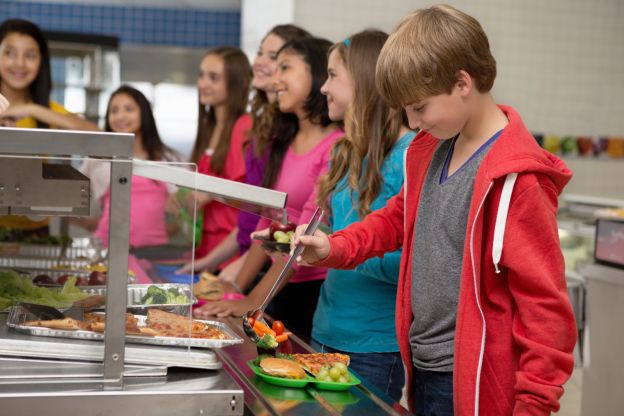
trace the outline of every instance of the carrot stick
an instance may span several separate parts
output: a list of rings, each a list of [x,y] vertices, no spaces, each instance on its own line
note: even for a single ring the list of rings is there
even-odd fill
[[[276,341],[279,343],[281,343],[287,340],[288,339],[288,335],[284,333],[285,334],[283,334],[276,336]]]
[[[268,326],[261,321],[260,320],[256,320],[254,324],[254,328],[255,328],[266,334],[269,334],[275,337],[276,335],[275,331],[274,331]]]
[[[262,331],[258,329],[254,326],[253,329],[260,338],[261,338],[265,335],[264,334]]]

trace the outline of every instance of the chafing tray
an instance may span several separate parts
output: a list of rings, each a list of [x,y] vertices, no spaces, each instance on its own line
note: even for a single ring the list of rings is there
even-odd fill
[[[180,315],[188,315],[191,307],[197,300],[194,297],[190,285],[186,284],[170,284],[136,284],[128,285],[127,307],[129,312],[140,315],[145,315],[150,308],[155,308]],[[150,286],[156,286],[167,291],[170,287],[177,289],[179,293],[187,297],[188,302],[180,304],[151,304],[147,305],[141,304],[141,300]],[[93,295],[106,295],[106,286],[81,286],[80,290]]]
[[[5,268],[34,269],[49,269],[62,270],[66,273],[71,272],[75,272],[80,270],[85,271],[90,271],[89,266],[91,265],[91,261],[87,259],[75,259],[43,258],[16,256],[0,256],[0,267]]]
[[[25,357],[47,358],[65,360],[83,360],[96,362],[101,361],[104,353],[104,343],[96,342],[85,340],[44,337],[39,337],[11,330],[4,323],[6,316],[0,315],[0,356]],[[181,367],[207,369],[211,370],[220,369],[222,365],[213,350],[203,349],[189,349],[148,345],[127,345],[125,349],[125,359],[126,363],[146,365],[162,365],[170,367]]]
[[[126,341],[129,343],[176,347],[215,348],[221,348],[242,343],[244,341],[237,335],[224,323],[216,321],[196,320],[203,323],[216,327],[224,332],[229,338],[224,340],[216,339],[194,338],[168,337],[155,336],[155,337],[135,335],[126,335]],[[7,321],[7,326],[17,331],[31,335],[39,336],[99,341],[104,340],[104,334],[92,331],[78,330],[62,330],[29,326],[24,324],[33,317],[23,307],[15,306],[10,309]],[[138,315],[137,318],[139,326],[145,326],[146,316]]]
[[[97,247],[92,239],[88,238],[74,238],[71,243],[63,250],[63,245],[52,245],[12,242],[0,242],[0,256],[13,256],[56,259],[62,258],[76,260],[87,260],[92,262],[105,257],[106,250]]]

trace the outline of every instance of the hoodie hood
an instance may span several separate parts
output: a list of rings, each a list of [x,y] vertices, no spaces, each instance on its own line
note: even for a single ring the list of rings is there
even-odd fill
[[[537,175],[548,177],[560,194],[573,175],[565,163],[549,152],[541,148],[526,127],[518,113],[511,107],[498,105],[510,122],[504,129],[482,162],[482,167],[487,178],[493,180],[504,177],[511,173],[533,173]]]

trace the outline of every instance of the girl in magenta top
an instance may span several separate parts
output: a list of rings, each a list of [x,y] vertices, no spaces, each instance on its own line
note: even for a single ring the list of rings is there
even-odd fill
[[[245,182],[244,148],[248,132],[251,127],[251,117],[245,113],[251,80],[251,69],[248,59],[240,49],[232,47],[220,47],[210,50],[202,60],[197,84],[199,93],[199,113],[197,137],[192,154],[192,162],[197,163],[199,173],[241,182]],[[195,251],[199,262],[236,228],[238,210],[214,200],[207,193],[197,193],[195,196],[203,211],[203,226],[201,242]]]
[[[311,36],[308,32],[294,25],[287,24],[275,26],[264,38],[261,43],[252,67],[253,78],[251,84],[254,90],[251,102],[251,114],[253,121],[245,151],[245,167],[246,183],[260,187],[270,151],[272,134],[271,130],[277,107],[273,81],[277,68],[277,51],[289,40]],[[245,258],[245,254],[249,248],[251,243],[250,235],[256,228],[259,218],[258,214],[240,210],[237,221],[238,226],[207,255],[200,259],[196,259],[194,266],[196,270],[206,270],[212,273],[216,273],[220,264],[240,254],[241,256],[219,272],[219,278],[223,281],[230,282],[234,280]],[[191,273],[191,263],[180,268],[179,273]]]
[[[276,91],[279,110],[275,123],[275,138],[272,144],[266,171],[263,178],[263,185],[288,193],[287,210],[290,222],[307,223],[316,207],[315,187],[318,177],[326,171],[332,145],[342,134],[340,128],[329,120],[326,100],[319,90],[326,79],[327,53],[331,43],[326,40],[314,38],[303,38],[286,43],[278,52],[278,72],[276,78]],[[271,302],[271,312],[274,317],[283,320],[288,329],[303,337],[310,337],[312,318],[325,274],[325,270],[301,268],[295,272],[290,281]],[[240,315],[259,306],[284,266],[284,258],[275,258],[273,265],[245,299],[215,302],[194,310],[197,316],[216,316]],[[237,284],[245,289],[255,276],[258,265],[269,258],[258,243],[252,243],[248,256],[237,278]],[[269,222],[261,221],[257,228],[266,228]]]
[[[141,92],[129,86],[121,86],[111,95],[105,119],[105,130],[110,132],[129,133],[135,134],[133,153],[135,159],[178,162],[182,159],[172,150],[163,144],[159,136],[149,102]],[[129,243],[131,247],[137,247],[161,245],[167,243],[168,237],[165,207],[171,189],[167,184],[138,176],[132,176]],[[94,234],[106,246],[108,245],[109,229],[110,191],[106,191],[103,197],[103,211]],[[110,176],[110,167],[106,171]]]

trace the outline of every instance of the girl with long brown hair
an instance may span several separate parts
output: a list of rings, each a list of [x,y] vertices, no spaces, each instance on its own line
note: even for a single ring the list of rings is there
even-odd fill
[[[328,116],[327,102],[319,90],[326,79],[327,53],[331,43],[326,40],[315,38],[303,38],[286,43],[278,52],[278,72],[276,78],[276,88],[279,111],[273,128],[275,133],[266,170],[263,179],[263,184],[288,194],[286,209],[289,219],[296,223],[306,223],[316,208],[315,187],[318,178],[326,171],[332,146],[344,133]],[[325,276],[325,269],[303,267],[296,271],[289,282],[271,302],[271,314],[281,318],[289,329],[301,336],[310,337],[313,311],[316,305],[321,284]],[[217,316],[239,315],[258,306],[264,298],[284,265],[283,258],[276,258],[267,272],[245,299],[213,302],[193,311],[197,316]],[[264,263],[268,258],[259,243],[251,245],[246,261],[237,277],[236,283],[243,288],[247,287],[256,275],[258,262]],[[270,222],[261,220],[258,228],[267,228]]]
[[[399,192],[404,180],[402,165],[403,153],[415,135],[404,126],[402,114],[392,110],[375,89],[375,64],[388,35],[379,31],[363,31],[334,46],[329,55],[328,79],[322,89],[328,100],[331,118],[338,121],[344,117],[346,136],[335,145],[328,174],[319,183],[318,204],[330,212],[331,231],[338,231],[363,218],[372,211],[385,206],[387,200]],[[404,377],[394,324],[394,312],[401,250],[365,262],[353,270],[329,269],[319,299],[313,321],[312,346],[323,352],[342,352],[351,355],[350,367],[396,401],[400,400]]]
[[[262,180],[271,148],[272,130],[273,122],[277,112],[277,107],[273,82],[273,77],[277,69],[277,52],[287,41],[311,36],[308,32],[294,25],[286,24],[273,27],[262,40],[252,67],[253,77],[251,83],[253,90],[253,97],[251,101],[251,116],[253,120],[253,125],[250,131],[245,156],[246,183],[258,186],[262,186]],[[243,263],[247,251],[251,243],[250,235],[255,229],[259,219],[258,215],[241,210],[238,216],[238,227],[231,232],[218,246],[205,256],[195,260],[194,266],[196,270],[206,270],[210,272],[216,272],[219,265],[237,255],[242,254],[239,258],[228,265],[220,272],[219,276],[222,281],[233,281]],[[189,263],[180,269],[178,273],[190,273],[193,265]]]
[[[245,180],[244,146],[252,123],[251,117],[245,113],[251,80],[251,67],[245,54],[238,48],[224,46],[215,48],[209,51],[202,60],[197,83],[199,95],[199,110],[197,136],[190,160],[198,165],[198,172],[204,174],[241,182]],[[196,251],[196,256],[201,257],[209,253],[236,227],[238,210],[213,200],[207,194],[199,193],[195,195],[203,211],[203,225],[201,242]]]

